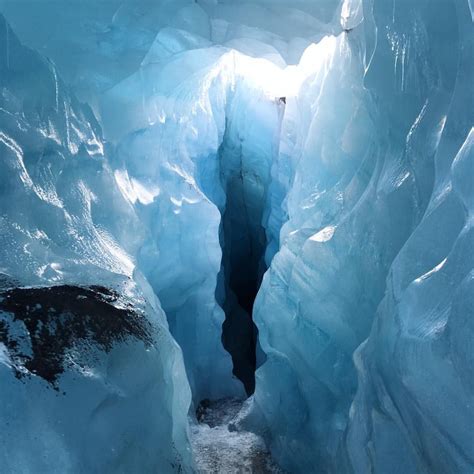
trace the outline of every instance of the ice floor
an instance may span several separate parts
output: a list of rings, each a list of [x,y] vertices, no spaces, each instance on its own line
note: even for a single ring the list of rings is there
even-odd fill
[[[261,437],[253,433],[237,428],[236,426],[243,410],[243,401],[231,398],[212,401],[207,401],[200,404],[197,415],[199,424],[192,424],[192,444],[198,473],[206,474],[217,473],[221,474],[246,473],[271,474],[281,474],[285,472],[279,468],[272,459]]]

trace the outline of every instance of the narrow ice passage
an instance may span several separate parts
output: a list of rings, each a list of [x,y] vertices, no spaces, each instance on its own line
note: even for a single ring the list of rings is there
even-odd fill
[[[195,405],[205,398],[242,397],[253,392],[255,366],[264,359],[256,344],[256,331],[252,321],[252,304],[267,263],[264,257],[266,246],[265,220],[269,212],[269,190],[272,164],[278,151],[283,105],[278,98],[286,88],[282,80],[285,72],[266,59],[252,58],[232,50],[214,47],[207,50],[189,51],[178,57],[164,70],[152,63],[143,65],[140,71],[109,92],[102,102],[103,115],[119,115],[109,133],[115,136],[125,135],[120,143],[115,173],[123,191],[135,199],[135,206],[149,232],[139,252],[139,267],[158,296],[169,321],[171,332],[181,346]],[[173,88],[166,100],[151,86],[136,96],[129,93],[149,74],[164,82],[171,69],[179,72],[183,62],[192,60],[193,72]],[[144,102],[150,115],[146,122],[138,115],[142,129],[128,134],[129,119],[123,124],[119,110],[126,109],[133,117]],[[176,255],[185,260],[186,265],[176,264]]]
[[[254,93],[242,98],[233,98],[232,104],[238,104],[238,110],[229,109],[223,140],[218,153],[220,181],[225,194],[225,204],[221,211],[220,242],[223,251],[220,286],[216,295],[225,313],[222,342],[227,351],[233,356],[233,372],[243,383],[248,395],[254,393],[255,381],[254,372],[263,361],[264,356],[258,344],[258,332],[252,317],[254,302],[264,273],[267,267],[265,260],[267,241],[264,218],[268,208],[268,194],[271,178],[271,167],[278,152],[279,136],[283,105],[277,98],[261,94],[260,97]]]
[[[262,196],[248,196],[245,188],[248,187],[246,173],[241,169],[236,175],[228,179],[226,183],[226,203],[221,225],[221,238],[223,253],[223,259],[222,270],[225,292],[222,304],[226,317],[223,326],[223,345],[232,356],[233,362],[233,372],[244,384],[247,394],[252,394],[255,386],[254,377],[256,366],[257,330],[252,318],[253,305],[262,277],[260,269],[265,241],[264,231],[260,224],[260,220],[253,220],[250,207]],[[257,218],[262,216],[257,211]]]
[[[462,474],[474,472],[474,89],[474,9],[472,0],[47,0],[0,0],[0,472],[16,474],[176,474],[286,471],[290,474]]]

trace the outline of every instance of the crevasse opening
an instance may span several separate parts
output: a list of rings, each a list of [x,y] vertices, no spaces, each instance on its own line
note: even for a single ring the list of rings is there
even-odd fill
[[[231,70],[223,73],[228,86],[222,139],[215,156],[217,167],[213,180],[206,174],[204,188],[221,213],[219,240],[222,251],[221,269],[217,277],[216,300],[224,310],[225,318],[222,327],[222,344],[231,355],[233,364],[233,373],[243,384],[247,395],[252,395],[255,385],[255,370],[264,361],[264,355],[258,343],[258,331],[253,321],[253,305],[267,265],[266,257],[267,241],[266,218],[269,212],[269,190],[271,183],[271,169],[279,150],[281,123],[286,99],[277,95],[290,88],[282,83],[283,71],[266,59],[255,59],[233,52]],[[212,90],[205,93],[212,95]]]
[[[270,163],[266,162],[266,166],[254,166],[262,158],[258,156],[246,156],[238,130],[236,134],[239,142],[232,142],[231,133],[227,133],[227,128],[223,142],[219,150],[220,178],[226,197],[220,229],[220,240],[223,253],[220,277],[224,294],[220,296],[219,301],[225,312],[222,339],[225,349],[231,354],[233,362],[233,372],[242,382],[248,395],[254,393],[255,383],[255,369],[262,363],[263,354],[258,353],[258,330],[253,320],[253,305],[266,268],[264,257],[267,244],[263,218],[270,175]],[[258,150],[251,148],[251,154],[258,155]],[[232,126],[229,122],[226,127]]]
[[[224,297],[221,303],[225,313],[222,338],[224,348],[231,354],[233,362],[233,372],[243,383],[248,395],[254,393],[255,383],[254,373],[256,369],[257,361],[256,356],[258,332],[252,318],[253,305],[263,276],[261,267],[263,254],[265,246],[265,234],[259,220],[254,220],[250,207],[258,206],[258,200],[260,196],[250,196],[246,189],[248,185],[248,174],[241,169],[235,176],[229,178],[225,185],[226,193],[226,203],[222,218],[220,233],[220,241],[223,252],[222,275],[224,290]]]
[[[246,472],[300,474],[474,473],[474,363],[472,342],[474,333],[474,153],[474,12],[472,0],[70,0],[0,0],[0,470],[13,473],[221,473]]]

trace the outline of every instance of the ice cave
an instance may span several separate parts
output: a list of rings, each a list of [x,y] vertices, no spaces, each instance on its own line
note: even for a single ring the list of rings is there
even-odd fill
[[[472,474],[474,470],[474,0],[0,0],[0,474]]]

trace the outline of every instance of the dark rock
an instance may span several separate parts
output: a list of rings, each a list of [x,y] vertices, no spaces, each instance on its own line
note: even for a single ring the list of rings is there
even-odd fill
[[[91,357],[95,348],[108,353],[116,343],[122,343],[131,338],[141,341],[148,347],[153,343],[152,326],[142,311],[136,309],[131,302],[121,297],[117,291],[99,286],[84,287],[65,285],[61,286],[28,288],[16,288],[0,292],[0,340],[7,348],[14,367],[16,377],[21,378],[35,374],[43,379],[58,390],[58,378],[67,368],[66,356],[72,348],[80,353],[81,361]],[[18,322],[22,322],[26,330],[18,334]]]

